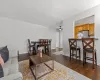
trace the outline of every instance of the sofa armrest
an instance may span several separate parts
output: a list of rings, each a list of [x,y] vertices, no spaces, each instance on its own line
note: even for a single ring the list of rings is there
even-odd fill
[[[5,76],[1,78],[0,79],[1,80],[22,80],[23,78],[21,73],[20,72],[16,72],[18,73],[11,74],[7,76]]]

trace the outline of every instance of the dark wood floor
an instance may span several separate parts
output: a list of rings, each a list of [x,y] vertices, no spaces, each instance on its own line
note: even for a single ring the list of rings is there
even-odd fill
[[[92,79],[93,80],[100,80],[100,66],[95,66],[95,69],[92,69],[92,64],[87,63],[83,68],[82,61],[80,61],[73,59],[70,61],[69,57],[62,55],[53,55],[55,54],[51,55],[53,59],[62,64],[70,68],[75,71],[76,71],[85,76],[87,76],[87,77]],[[23,54],[19,55],[19,61],[26,60],[24,59],[29,59],[29,55],[27,54]]]

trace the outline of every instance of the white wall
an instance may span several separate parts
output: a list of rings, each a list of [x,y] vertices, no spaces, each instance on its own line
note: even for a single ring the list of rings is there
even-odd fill
[[[27,44],[26,46],[27,42],[27,39],[34,40],[32,41],[37,41],[39,39],[52,39],[52,48],[55,48],[56,44],[55,42],[56,38],[56,35],[55,30],[48,27],[46,27],[39,25],[29,23],[17,20],[10,19],[2,17],[0,19],[0,46],[3,46],[8,45],[8,48],[13,51],[15,52],[15,51],[19,50],[20,54],[28,52],[27,51]]]
[[[86,17],[88,17],[92,15],[95,15],[95,19],[94,17],[95,21],[94,19],[95,25],[95,37],[99,39],[98,41],[96,41],[97,56],[97,63],[100,64],[100,47],[99,49],[100,46],[100,5],[97,6],[92,8],[85,11],[84,12],[71,17],[71,18],[64,20],[63,30],[64,28],[63,33],[63,45],[64,51],[68,56],[69,54],[69,45],[68,40],[69,38],[73,38],[74,36],[74,21],[76,21],[82,19]]]
[[[75,26],[81,25],[84,24],[89,24],[94,23],[94,15],[92,16],[90,16],[83,19],[81,19],[77,21],[75,21]]]

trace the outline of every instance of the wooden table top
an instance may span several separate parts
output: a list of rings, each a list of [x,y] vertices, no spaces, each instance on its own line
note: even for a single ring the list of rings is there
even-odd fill
[[[39,55],[36,55],[30,56],[30,59],[35,65],[43,63],[48,61],[53,60],[50,56],[43,54],[41,58]]]

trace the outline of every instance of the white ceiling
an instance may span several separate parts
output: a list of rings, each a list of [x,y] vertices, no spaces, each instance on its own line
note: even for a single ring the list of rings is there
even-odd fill
[[[29,22],[35,24],[37,24],[47,26],[53,26],[51,25],[55,24],[59,21],[74,15],[78,13],[83,12],[85,10],[95,6],[99,4],[100,4],[100,0],[0,0],[0,16],[5,17],[6,17],[10,18],[24,21]]]

